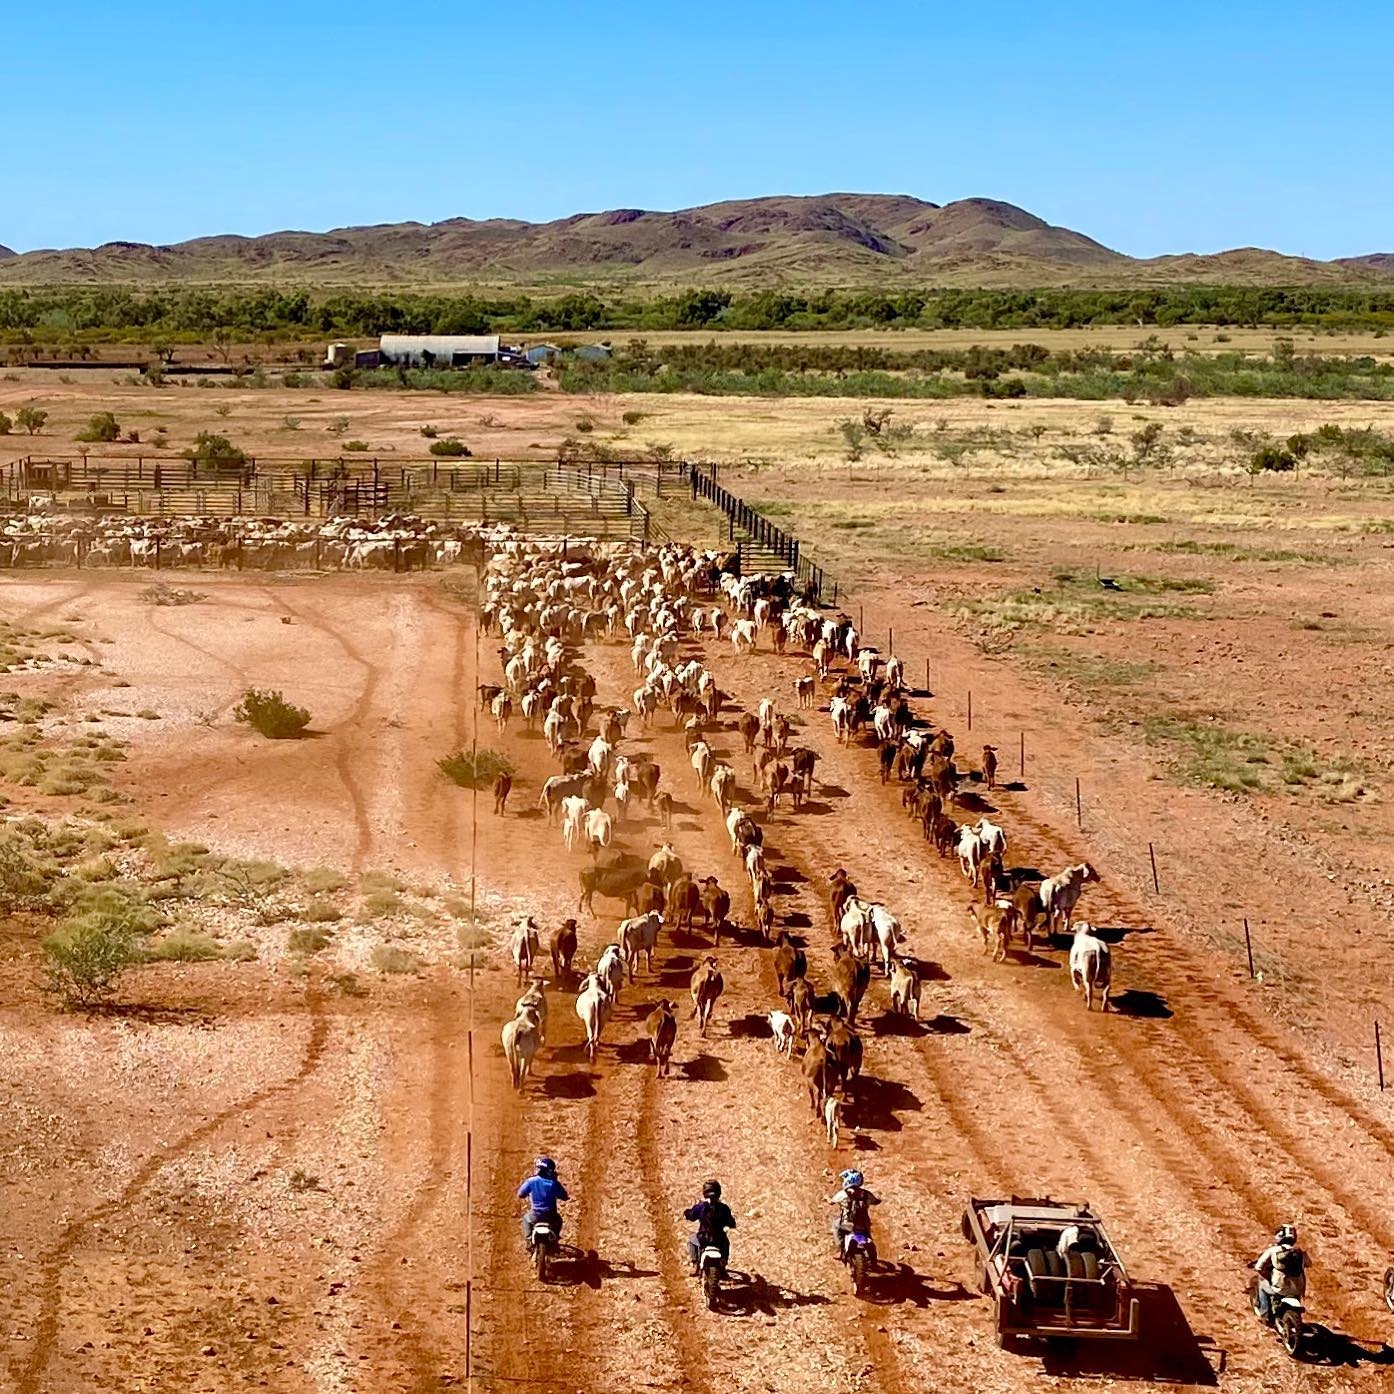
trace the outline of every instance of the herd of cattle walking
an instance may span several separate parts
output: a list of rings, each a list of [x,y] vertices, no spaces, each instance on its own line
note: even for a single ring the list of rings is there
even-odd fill
[[[828,907],[836,936],[825,993],[814,989],[806,947],[777,925],[774,876],[766,860],[765,828],[785,796],[796,813],[812,796],[818,752],[792,743],[796,725],[769,696],[734,720],[764,812],[738,803],[738,774],[712,745],[727,698],[701,655],[683,658],[685,641],[728,638],[736,655],[753,653],[765,639],[776,653],[806,650],[813,669],[793,684],[799,710],[816,706],[819,681],[833,684],[828,709],[835,739],[845,745],[872,731],[882,780],[904,781],[903,804],[941,855],[953,856],[976,893],[970,912],[986,952],[1001,962],[1018,939],[1030,953],[1038,935],[1070,934],[1070,979],[1092,1010],[1096,994],[1107,1011],[1112,974],[1111,949],[1087,924],[1073,920],[1081,895],[1098,874],[1085,862],[1038,882],[1015,883],[1005,868],[1006,832],[986,817],[960,824],[950,811],[969,802],[947,730],[932,734],[911,712],[901,662],[863,643],[845,616],[829,617],[792,597],[787,578],[741,578],[723,569],[723,557],[675,545],[642,552],[623,544],[599,544],[582,556],[517,540],[488,560],[480,608],[482,630],[498,636],[502,682],[480,686],[480,701],[503,733],[518,713],[530,729],[539,725],[560,771],[544,782],[536,803],[569,851],[589,852],[575,912],[595,914],[595,897],[624,904],[625,916],[588,971],[580,971],[577,919],[567,917],[545,937],[533,914],[520,919],[508,944],[522,994],[501,1035],[512,1082],[521,1091],[547,1035],[548,1005],[542,955],[550,955],[552,982],[573,985],[588,1058],[594,1062],[625,985],[652,966],[662,931],[735,938],[731,893],[714,877],[689,872],[670,840],[675,796],[654,759],[625,746],[665,708],[683,729],[692,778],[724,822],[731,849],[749,883],[753,926],[772,953],[780,1005],[767,1014],[775,1049],[791,1059],[797,1050],[810,1104],[834,1146],[855,1098],[864,1055],[857,1017],[875,970],[886,979],[891,1011],[918,1018],[923,971],[892,908],[862,895],[842,867],[827,877]],[[600,638],[627,642],[638,682],[626,706],[597,706],[597,681],[583,666],[583,644]],[[704,1036],[725,985],[715,953],[701,959],[690,979],[691,1018]],[[652,1062],[666,1075],[678,1033],[678,1006],[665,996],[649,1012],[645,1026]],[[648,859],[618,851],[616,837],[641,804],[658,818],[666,839]],[[996,788],[996,756],[991,746],[983,748],[981,787]],[[512,779],[504,774],[495,788],[495,811],[505,811]]]

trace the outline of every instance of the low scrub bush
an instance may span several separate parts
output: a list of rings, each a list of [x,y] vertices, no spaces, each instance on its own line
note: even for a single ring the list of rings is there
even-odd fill
[[[470,448],[457,438],[449,437],[433,440],[429,447],[430,454],[437,457],[448,458],[464,458],[473,456]]]
[[[314,895],[326,894],[341,890],[347,883],[346,877],[340,873],[328,868],[312,868],[300,873],[299,880],[307,891]]]
[[[270,739],[291,739],[300,737],[311,719],[308,710],[286,701],[280,691],[254,689],[247,691],[233,713],[236,720],[249,725],[259,733]]]
[[[425,965],[423,959],[415,953],[395,946],[380,944],[373,949],[371,957],[373,966],[380,972],[386,974],[404,974],[420,972]]]
[[[140,962],[144,957],[139,936],[124,918],[97,911],[91,911],[72,917],[42,942],[46,988],[58,996],[67,1009],[88,1010],[99,1005],[113,994],[122,974]]]
[[[162,962],[202,962],[220,959],[224,956],[223,947],[211,936],[202,932],[186,930],[173,930],[145,948],[144,956],[147,961]]]
[[[514,765],[502,753],[489,749],[482,749],[474,752],[462,751],[437,761],[438,767],[445,776],[461,787],[473,789],[491,787],[498,775],[505,773],[513,775]]]
[[[328,901],[316,899],[307,903],[300,912],[299,918],[309,923],[335,923],[343,918],[342,911]]]
[[[111,443],[117,441],[122,433],[119,424],[111,412],[102,412],[93,415],[84,429],[77,434],[76,440],[86,443]]]
[[[175,588],[159,582],[142,590],[139,594],[139,599],[145,603],[158,606],[181,606],[199,603],[206,599],[206,593],[188,589]]]
[[[306,955],[318,953],[328,947],[331,941],[328,933],[322,929],[312,928],[310,929],[294,929],[288,935],[287,946],[289,953]]]

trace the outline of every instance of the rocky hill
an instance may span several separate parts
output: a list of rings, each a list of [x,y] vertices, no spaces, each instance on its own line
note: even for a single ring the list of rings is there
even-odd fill
[[[257,237],[215,235],[164,247],[120,241],[91,249],[32,252],[3,259],[0,284],[156,282],[341,284],[482,283],[552,286],[567,284],[904,285],[1016,286],[1149,284],[1210,281],[1281,284],[1381,280],[1394,273],[1389,257],[1375,256],[1325,264],[1256,249],[1140,260],[1121,255],[1079,232],[1055,226],[1009,203],[973,197],[941,206],[905,195],[835,194],[731,201],[673,212],[619,209],[537,224],[503,219],[390,224],[315,232],[280,232]]]

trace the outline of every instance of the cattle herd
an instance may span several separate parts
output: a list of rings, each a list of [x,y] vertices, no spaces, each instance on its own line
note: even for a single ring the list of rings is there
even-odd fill
[[[904,806],[942,857],[954,856],[975,896],[970,910],[986,951],[1001,962],[1019,939],[1029,953],[1039,935],[1072,934],[1069,962],[1072,984],[1108,1010],[1110,947],[1074,915],[1082,892],[1098,875],[1086,862],[1043,880],[1019,882],[1006,868],[1007,832],[984,816],[960,823],[953,810],[982,805],[955,764],[953,737],[913,713],[900,660],[862,643],[848,618],[815,610],[793,594],[792,577],[733,575],[722,555],[674,545],[649,550],[599,543],[580,557],[551,544],[517,540],[488,559],[480,601],[481,629],[497,638],[502,681],[480,685],[480,704],[505,732],[516,714],[542,733],[559,770],[544,782],[536,803],[569,852],[591,854],[580,874],[576,913],[596,915],[596,898],[624,907],[613,938],[587,967],[577,956],[577,921],[569,917],[546,937],[554,982],[573,989],[589,1060],[595,1060],[623,989],[651,962],[662,932],[707,937],[713,950],[740,937],[732,921],[732,894],[715,877],[690,871],[667,839],[676,792],[689,778],[722,822],[749,888],[751,937],[770,950],[780,1004],[767,1014],[777,1052],[798,1059],[811,1108],[835,1147],[843,1123],[854,1124],[863,1052],[857,1017],[874,975],[885,979],[890,1011],[918,1018],[925,965],[910,950],[902,923],[887,902],[861,894],[842,867],[826,876],[827,902],[834,939],[826,983],[815,988],[804,944],[779,923],[763,831],[785,797],[795,817],[815,789],[816,750],[794,743],[795,723],[770,696],[722,721],[726,701],[699,641],[727,639],[738,657],[767,646],[779,654],[807,653],[811,669],[792,684],[799,711],[811,711],[824,684],[834,739],[874,751],[882,781],[901,780]],[[536,1052],[545,1045],[547,991],[539,971],[544,934],[531,914],[513,928],[509,948],[524,994],[502,1034],[513,1086],[523,1088]],[[597,705],[597,680],[585,667],[585,643],[607,641],[627,644],[638,684],[624,706]],[[685,735],[688,767],[667,777],[654,760],[625,747],[666,708]],[[691,973],[691,1019],[705,1036],[724,988],[719,958],[712,952]],[[678,1032],[678,1008],[664,997],[645,1022],[651,1060],[666,1074]],[[618,850],[617,836],[641,805],[655,813],[666,840],[648,857]],[[750,765],[751,800],[739,801],[737,769],[715,748],[720,731],[734,731]],[[989,791],[996,785],[996,752],[985,746],[977,785]]]
[[[405,571],[482,560],[488,548],[507,546],[514,533],[506,526],[453,525],[406,514],[389,514],[374,518],[336,517],[324,521],[274,518],[92,516],[28,513],[0,520],[0,569],[55,565],[147,568],[202,567],[263,571],[297,569]]]

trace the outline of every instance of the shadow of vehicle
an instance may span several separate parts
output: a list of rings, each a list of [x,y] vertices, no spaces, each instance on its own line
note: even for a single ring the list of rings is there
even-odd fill
[[[607,1260],[600,1257],[595,1250],[583,1250],[562,1243],[549,1268],[548,1285],[571,1287],[585,1286],[598,1291],[606,1281],[637,1280],[659,1277],[658,1270],[641,1269],[631,1263]]]
[[[1133,1291],[1139,1302],[1139,1340],[1130,1342],[1071,1341],[1046,1345],[1041,1364],[1045,1373],[1067,1378],[1086,1378],[1143,1381],[1210,1387],[1217,1387],[1219,1358],[1213,1364],[1206,1352],[1214,1346],[1210,1339],[1196,1337],[1171,1288],[1165,1284],[1134,1282]]]
[[[1161,995],[1151,991],[1135,989],[1129,989],[1111,998],[1110,1009],[1123,1016],[1145,1019],[1171,1019],[1175,1014]]]
[[[1312,1330],[1312,1349],[1305,1357],[1304,1363],[1332,1367],[1356,1367],[1362,1365],[1394,1365],[1394,1349],[1386,1343],[1372,1345],[1361,1342],[1341,1331],[1316,1323]]]
[[[734,1314],[753,1316],[774,1316],[778,1311],[810,1306],[827,1305],[830,1299],[819,1294],[803,1294],[773,1284],[761,1275],[728,1268],[718,1299],[718,1310]]]
[[[920,1308],[927,1308],[931,1303],[970,1301],[979,1295],[957,1282],[945,1288],[937,1288],[908,1264],[881,1262],[873,1272],[864,1300],[876,1305],[899,1305],[908,1303]]]

